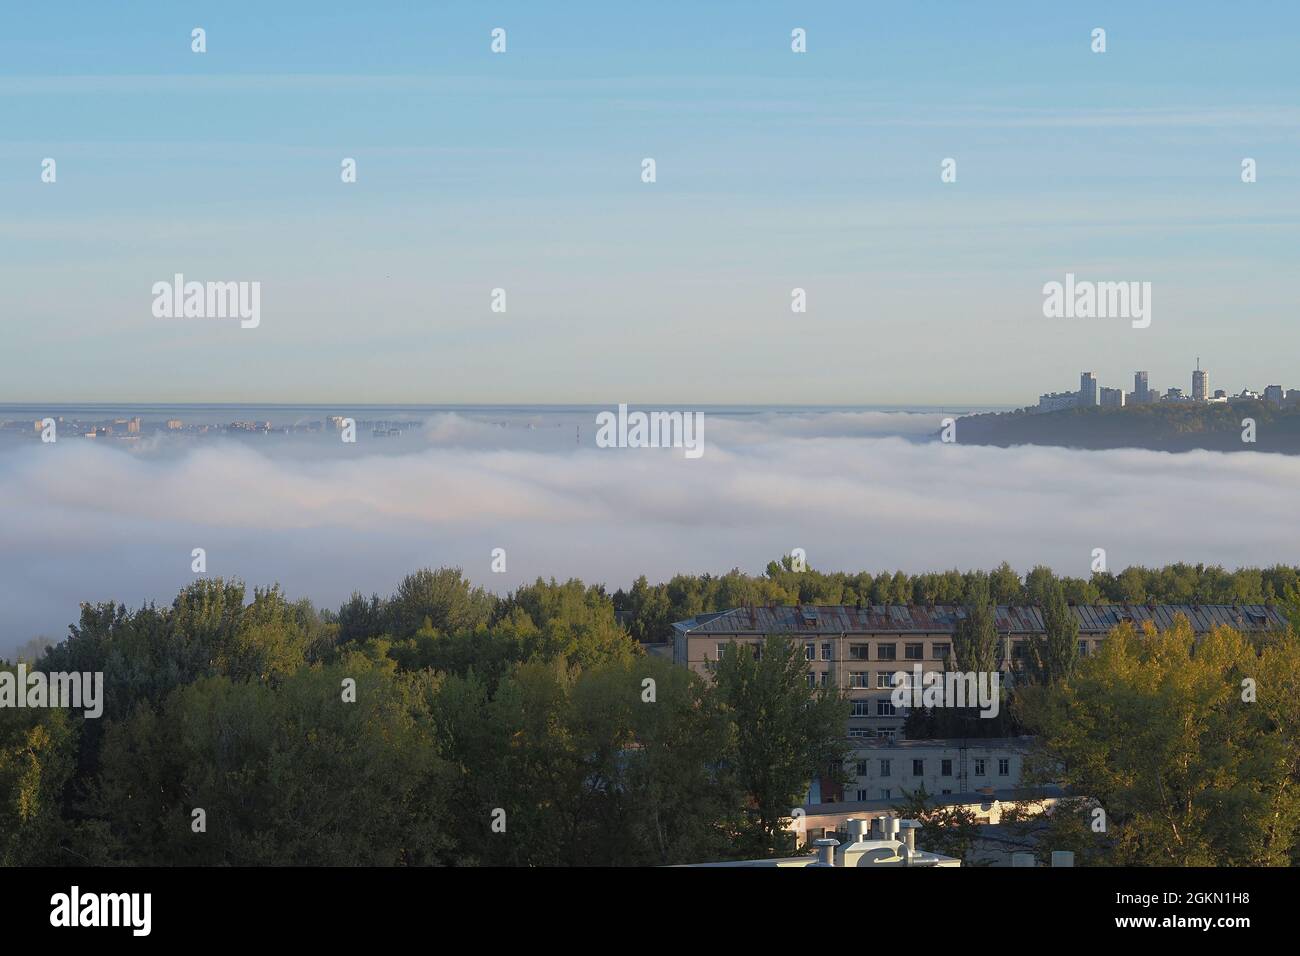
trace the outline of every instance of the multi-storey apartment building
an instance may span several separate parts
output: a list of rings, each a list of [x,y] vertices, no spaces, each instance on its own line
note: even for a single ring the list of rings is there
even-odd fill
[[[1101,387],[1100,392],[1100,405],[1104,407],[1124,407],[1126,403],[1124,390],[1117,388]]]
[[[1061,393],[1047,393],[1040,396],[1039,402],[1033,411],[1040,412],[1052,412],[1077,407],[1079,403],[1079,394],[1075,392],[1063,392]]]
[[[1136,403],[1146,403],[1149,399],[1149,377],[1147,371],[1136,371],[1134,378],[1134,393]]]
[[[1079,406],[1095,406],[1099,404],[1099,396],[1098,381],[1094,373],[1086,371],[1080,374]]]
[[[967,794],[992,788],[1004,790],[1019,787],[1024,756],[1028,749],[1028,738],[974,738],[970,739],[898,740],[879,739],[861,742],[851,753],[847,766],[849,781],[841,794],[821,793],[821,781],[815,781],[809,803],[849,801],[856,803],[901,800],[905,794],[922,789],[934,796]]]
[[[784,634],[803,644],[810,687],[824,685],[840,688],[851,700],[848,736],[861,740],[899,738],[905,717],[892,703],[893,674],[920,666],[923,671],[944,671],[955,627],[966,611],[960,606],[878,605],[744,607],[701,615],[673,625],[673,661],[705,674],[731,641],[758,646],[768,634]],[[1196,633],[1205,634],[1218,625],[1251,631],[1286,628],[1287,619],[1271,605],[1082,605],[1071,608],[1079,624],[1079,653],[1085,656],[1093,652],[1109,630],[1128,621],[1139,627],[1147,620],[1163,629],[1172,626],[1177,616],[1185,616]],[[1004,640],[1004,659],[1010,664],[1021,655],[1026,637],[1045,633],[1041,610],[1032,606],[998,606],[994,621]]]

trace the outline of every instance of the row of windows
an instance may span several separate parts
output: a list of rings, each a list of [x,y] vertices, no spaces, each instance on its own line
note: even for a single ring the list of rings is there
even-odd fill
[[[894,728],[879,728],[874,730],[869,728],[854,727],[850,727],[847,736],[854,739],[882,739],[891,740],[895,739],[898,731]]]
[[[873,700],[858,700],[852,701],[851,717],[859,718],[872,716],[883,717],[893,717],[898,715],[897,710],[890,699],[881,698]]]
[[[895,682],[895,672],[890,671],[875,672],[874,683],[871,672],[855,672],[849,673],[849,687],[853,689],[889,689],[899,686],[908,687],[911,683],[911,675],[904,672],[899,680]],[[830,685],[830,671],[808,671],[807,680],[809,688],[824,687]]]
[[[924,642],[908,642],[903,644],[903,659],[917,661],[925,659],[926,646]],[[876,661],[893,661],[898,659],[896,643],[876,643]],[[849,660],[870,660],[870,645],[865,643],[851,643],[849,647]],[[944,660],[949,655],[950,642],[935,642],[930,645],[930,660]],[[805,653],[809,660],[813,660],[814,647],[813,643],[807,643]],[[827,655],[830,644],[822,643],[822,660],[831,660]]]
[[[893,790],[890,788],[880,788],[877,792],[879,800],[893,800]],[[859,788],[856,792],[856,801],[865,803],[868,799],[868,790]],[[943,795],[948,795],[952,793],[952,789],[945,789],[941,791]]]
[[[987,775],[987,758],[972,758],[972,776],[982,777]],[[894,758],[879,758],[880,777],[891,777]],[[953,758],[940,758],[940,777],[953,777]],[[1010,776],[1010,758],[997,758],[997,775],[1003,777]],[[924,777],[924,758],[915,758],[911,760],[913,777]],[[866,776],[868,769],[868,760],[860,759],[856,761],[856,775],[860,777]]]
[[[878,791],[878,799],[883,800],[888,800],[893,799],[892,794],[892,790],[888,788],[883,788]],[[856,798],[858,802],[866,802],[868,799],[868,791],[865,789],[858,789],[856,792]]]
[[[1025,660],[1027,654],[1027,645],[1022,641],[1016,640],[1012,646],[1012,658],[1017,661]],[[1089,656],[1091,643],[1088,639],[1078,639],[1078,656],[1085,657]]]
[[[833,642],[805,642],[805,656],[808,661],[831,661],[835,660]],[[908,642],[903,644],[904,652],[902,660],[925,661],[925,642]],[[875,661],[898,661],[896,643],[877,643]],[[849,660],[865,661],[870,659],[870,645],[865,643],[851,643],[849,647]],[[949,642],[932,642],[930,646],[930,660],[940,661],[947,659],[951,646]],[[1012,657],[1017,660],[1023,659],[1026,652],[1023,640],[1015,640],[1012,646]],[[1078,643],[1079,657],[1089,656],[1091,642],[1081,638]],[[716,646],[717,658],[721,660],[728,642],[719,642]],[[761,644],[751,644],[755,657],[761,657]]]

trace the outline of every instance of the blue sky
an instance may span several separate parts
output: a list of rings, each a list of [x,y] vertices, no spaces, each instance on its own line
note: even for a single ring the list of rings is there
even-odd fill
[[[26,9],[0,32],[0,274],[6,292],[0,346],[0,401],[1016,403],[1076,385],[1080,368],[1130,388],[1132,369],[1150,369],[1152,385],[1187,387],[1198,354],[1216,387],[1298,386],[1295,252],[1300,234],[1300,113],[1295,4],[795,3],[227,3],[78,3]],[[153,318],[149,287],[179,271],[192,279],[261,281],[262,325]],[[1153,282],[1153,322],[1043,319],[1041,285],[1071,271],[1083,278]],[[790,288],[807,289],[809,312],[790,313]],[[791,28],[807,29],[809,53],[790,53]],[[490,54],[491,28],[507,29],[508,53]],[[357,158],[358,183],[340,183],[341,158]],[[939,162],[957,158],[958,182],[940,184]],[[1242,157],[1257,159],[1259,182],[1240,183]],[[206,28],[208,53],[190,52],[190,29]],[[40,183],[42,158],[57,159],[58,183]],[[489,311],[492,288],[507,289],[508,313]],[[1107,29],[1107,53],[1089,51],[1092,28]],[[640,161],[655,157],[659,181],[640,182]]]

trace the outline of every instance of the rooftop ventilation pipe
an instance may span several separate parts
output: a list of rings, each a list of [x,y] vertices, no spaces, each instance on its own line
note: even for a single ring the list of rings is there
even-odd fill
[[[816,841],[821,865],[834,867],[834,849],[840,845],[835,839],[829,838],[823,838]]]

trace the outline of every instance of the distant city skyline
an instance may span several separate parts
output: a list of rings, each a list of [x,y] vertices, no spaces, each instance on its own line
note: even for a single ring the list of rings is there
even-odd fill
[[[1264,383],[1292,378],[1276,365],[1294,354],[1294,249],[1300,236],[1300,114],[1292,50],[1300,9],[1279,3],[1256,15],[1205,1],[1167,10],[1106,2],[1078,10],[1033,3],[880,7],[778,3],[715,6],[667,2],[651,11],[583,1],[549,9],[518,3],[320,11],[302,2],[193,8],[144,3],[28,9],[0,35],[0,204],[0,280],[6,291],[0,402],[628,403],[841,405],[1015,404],[1074,380],[1085,366],[1112,384],[1145,367],[1155,382],[1184,384],[1184,356],[1211,356],[1220,381]],[[1151,323],[1042,317],[1042,285],[1069,273],[1086,280],[1151,283]],[[260,282],[260,321],[154,317],[152,288],[178,274],[206,283]],[[492,28],[508,30],[507,53],[489,51]],[[190,30],[207,29],[207,53],[191,52]],[[806,29],[808,53],[790,51],[792,28]],[[1105,27],[1108,51],[1092,53],[1089,35]],[[1257,162],[1257,182],[1240,181],[1243,157]],[[792,289],[806,290],[807,312],[791,312]],[[640,181],[645,157],[657,160],[656,182]],[[507,312],[491,311],[494,288],[508,292]],[[356,159],[357,182],[340,181],[344,159]],[[940,181],[944,159],[956,159],[956,182]],[[57,181],[41,182],[43,160],[57,161]]]
[[[1277,405],[1300,404],[1300,389],[1288,387],[1284,382],[1276,381],[1257,387],[1247,384],[1238,389],[1211,384],[1210,370],[1203,367],[1199,356],[1190,374],[1190,386],[1160,384],[1151,380],[1149,370],[1139,369],[1132,373],[1133,390],[1103,384],[1093,372],[1086,370],[1080,373],[1078,390],[1072,391],[1053,391],[1041,393],[1037,404],[1025,406],[1040,411],[1050,411],[1079,406],[1122,406],[1135,403],[1151,403],[1172,399],[1195,402],[1211,402],[1255,398]]]

